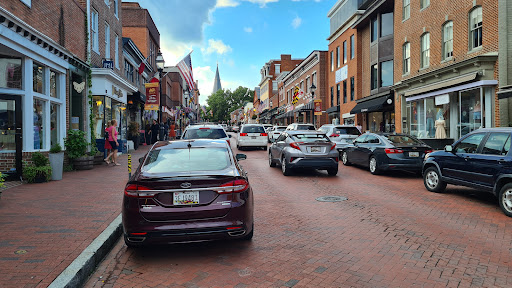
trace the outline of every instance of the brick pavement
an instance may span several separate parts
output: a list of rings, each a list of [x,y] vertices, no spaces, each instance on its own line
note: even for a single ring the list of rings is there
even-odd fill
[[[65,172],[62,180],[38,184],[26,184],[4,190],[0,202],[0,227],[2,235],[0,239],[0,287],[47,287],[92,241],[120,214],[123,189],[128,178],[126,154],[119,157],[120,166],[107,166],[106,164],[95,166],[93,170]],[[132,165],[138,164],[138,158],[148,150],[150,146],[142,146],[132,154]]]
[[[512,219],[503,215],[494,199],[487,194],[450,185],[444,194],[429,193],[424,187],[421,178],[405,173],[397,173],[379,176],[372,175],[365,169],[340,165],[338,177],[330,177],[324,172],[303,172],[285,178],[279,168],[268,168],[265,151],[243,151],[249,158],[242,163],[248,172],[255,197],[255,235],[252,242],[215,242],[152,247],[140,249],[127,249],[120,240],[84,287],[352,287],[512,287]],[[317,197],[329,195],[346,196],[348,201],[332,203],[314,201]]]

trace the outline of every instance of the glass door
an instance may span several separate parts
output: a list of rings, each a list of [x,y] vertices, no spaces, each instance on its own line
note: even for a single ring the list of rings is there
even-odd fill
[[[471,90],[461,91],[459,95],[460,99],[460,111],[459,115],[460,117],[459,134],[459,138],[469,133],[482,127],[482,108],[483,110],[481,95],[481,88],[477,88]]]
[[[0,95],[0,158],[2,153],[15,153],[15,166],[16,170],[15,173],[16,177],[20,177],[22,174],[22,128],[21,97],[12,95]]]

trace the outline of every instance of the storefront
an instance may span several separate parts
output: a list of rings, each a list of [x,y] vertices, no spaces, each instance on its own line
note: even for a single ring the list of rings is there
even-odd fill
[[[327,109],[326,112],[328,116],[329,122],[331,124],[337,125],[340,124],[340,106],[338,105],[339,106],[334,106]]]
[[[350,112],[350,114],[355,114],[362,113],[363,123],[362,122],[363,131],[378,132],[386,132],[390,133],[395,132],[395,117],[393,96],[390,94],[386,94],[375,97],[366,97],[357,101],[356,105]]]
[[[343,121],[343,125],[349,125],[354,126],[355,124],[355,114],[348,113],[344,113],[342,116]]]

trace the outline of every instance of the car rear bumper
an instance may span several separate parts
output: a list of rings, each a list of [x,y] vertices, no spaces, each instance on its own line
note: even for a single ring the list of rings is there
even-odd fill
[[[268,140],[266,137],[264,139],[250,140],[242,140],[238,139],[238,146],[251,146],[258,147],[267,146]]]
[[[289,163],[289,168],[293,169],[300,168],[304,168],[321,169],[319,170],[327,169],[338,168],[338,162],[333,158],[298,158]]]
[[[393,161],[393,162],[380,165],[379,169],[386,170],[402,170],[417,171],[421,171],[422,169],[422,162],[414,163],[402,163],[404,162]]]

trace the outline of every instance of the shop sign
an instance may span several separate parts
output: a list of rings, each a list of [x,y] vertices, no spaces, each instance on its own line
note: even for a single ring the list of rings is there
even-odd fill
[[[335,74],[335,82],[338,83],[347,79],[348,77],[348,65],[345,66],[337,70]]]
[[[146,91],[146,95],[145,110],[159,110],[160,103],[159,90],[159,83],[146,83],[145,85]]]
[[[119,89],[113,85],[112,86],[112,93],[113,97],[114,95],[118,97],[118,98],[122,98],[123,96],[122,90],[120,89]]]
[[[106,68],[114,70],[114,61],[110,60],[103,60],[102,65],[103,68]]]
[[[435,104],[436,106],[446,104],[450,103],[449,102],[449,94],[444,94],[435,97]]]
[[[322,115],[322,100],[318,99],[316,100],[314,100],[314,115]]]

